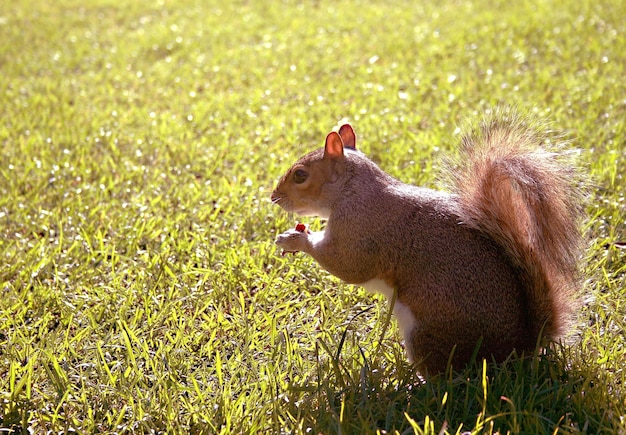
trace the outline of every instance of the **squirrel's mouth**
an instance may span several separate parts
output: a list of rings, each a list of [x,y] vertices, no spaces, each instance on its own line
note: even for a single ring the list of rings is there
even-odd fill
[[[279,206],[286,211],[290,213],[294,213],[299,214],[297,210],[293,210],[293,205],[291,201],[289,201],[289,198],[281,196],[278,192],[274,191],[272,193],[270,198],[272,203]]]
[[[283,197],[277,191],[273,191],[270,197],[272,203],[279,206],[288,213],[292,213],[299,216],[317,216],[325,218],[328,218],[328,214],[322,210],[318,210],[317,207],[300,203],[296,205],[296,204],[287,197]]]
[[[272,204],[276,204],[284,208],[283,201],[284,198],[280,196],[280,194],[275,191],[273,191],[270,197]]]

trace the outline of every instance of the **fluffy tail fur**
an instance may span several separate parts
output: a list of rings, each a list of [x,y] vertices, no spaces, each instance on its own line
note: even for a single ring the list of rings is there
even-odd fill
[[[490,114],[476,129],[462,139],[460,162],[453,175],[455,189],[463,206],[465,223],[483,232],[503,247],[513,263],[519,270],[526,289],[530,327],[533,337],[542,336],[553,340],[563,336],[578,298],[580,285],[579,264],[582,245],[580,226],[583,209],[583,197],[575,167],[572,161],[573,153],[563,152],[562,143],[550,143],[548,131],[509,110],[499,109]]]

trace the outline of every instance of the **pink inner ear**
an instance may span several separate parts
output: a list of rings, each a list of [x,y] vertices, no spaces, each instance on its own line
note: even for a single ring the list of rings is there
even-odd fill
[[[343,156],[343,149],[344,145],[342,140],[338,133],[334,132],[330,132],[327,137],[325,144],[324,157],[333,158],[339,158]]]
[[[348,124],[343,124],[339,130],[339,134],[343,142],[344,146],[349,148],[356,149],[356,137],[353,128]]]

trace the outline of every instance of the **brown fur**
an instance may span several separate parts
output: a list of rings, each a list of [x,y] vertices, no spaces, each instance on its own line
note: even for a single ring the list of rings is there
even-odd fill
[[[404,335],[408,351],[420,369],[432,373],[443,372],[450,357],[454,366],[459,368],[468,363],[476,350],[476,356],[502,361],[513,351],[532,351],[541,339],[555,340],[563,335],[576,302],[579,281],[578,266],[581,245],[578,227],[581,214],[581,195],[571,181],[574,166],[561,161],[562,153],[546,151],[543,146],[546,135],[514,115],[498,113],[462,140],[460,165],[453,170],[454,194],[404,184],[390,176],[354,148],[356,141],[352,128],[346,125],[339,132],[328,134],[325,148],[311,152],[297,161],[281,179],[272,195],[272,201],[289,211],[328,218],[325,231],[317,233],[289,231],[280,235],[276,242],[287,251],[302,251],[311,255],[328,271],[349,283],[360,284],[379,278],[396,290],[398,302],[409,308],[415,320],[415,326]]]

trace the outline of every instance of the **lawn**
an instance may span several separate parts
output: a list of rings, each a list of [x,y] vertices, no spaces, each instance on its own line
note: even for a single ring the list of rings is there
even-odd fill
[[[626,223],[626,40],[626,4],[622,0],[454,1],[219,1],[11,0],[0,3],[0,389],[0,433],[344,433],[626,433]],[[360,148],[392,175],[417,185],[438,186],[439,162],[454,151],[463,124],[495,104],[513,105],[547,119],[581,150],[581,163],[590,175],[585,262],[585,302],[570,340],[534,360],[475,367],[436,379],[421,379],[408,362],[385,299],[337,281],[305,255],[281,257],[272,240],[297,220],[270,203],[269,195],[277,180],[295,158],[321,145],[327,132],[348,120],[356,129]]]

